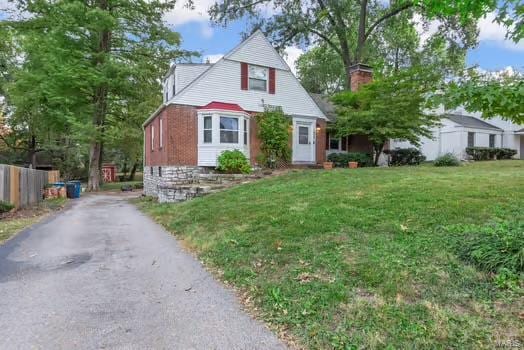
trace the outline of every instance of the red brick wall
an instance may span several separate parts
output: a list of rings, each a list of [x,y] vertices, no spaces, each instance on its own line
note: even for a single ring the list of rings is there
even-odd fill
[[[169,146],[167,142],[168,131],[167,130],[169,123],[167,116],[166,109],[163,109],[145,128],[145,163],[147,166],[156,165],[168,165],[168,154]],[[163,147],[160,147],[160,119],[162,119]],[[152,138],[151,130],[154,125],[154,145],[151,144],[151,136]]]
[[[168,117],[170,121],[169,136],[170,151],[168,160],[170,165],[191,165],[196,166],[198,162],[198,133],[197,110],[195,106],[172,105],[168,105]]]
[[[359,70],[356,70],[351,73],[351,91],[357,91],[360,87],[360,86],[368,83],[372,81],[372,74],[371,72]]]
[[[316,125],[321,128],[317,132],[316,130],[317,135],[316,136],[316,162],[317,164],[321,164],[326,161],[326,154],[325,149],[327,134],[326,130],[326,126],[327,124],[325,120],[321,119],[317,119]]]
[[[253,165],[258,163],[257,158],[258,156],[261,152],[260,145],[260,141],[257,136],[258,134],[258,128],[255,116],[257,114],[255,113],[251,113],[250,125],[249,130],[249,135],[250,141],[249,139],[250,153],[250,160]]]
[[[198,162],[198,132],[197,111],[196,107],[179,105],[168,105],[154,118],[145,127],[145,166],[151,166],[174,165],[187,165],[196,166]],[[256,158],[260,153],[260,141],[257,136],[258,132],[258,127],[253,112],[250,121],[250,160],[252,164],[258,163]],[[326,121],[318,118],[316,124],[321,128],[317,131],[316,154],[316,162],[320,164],[325,161]],[[159,148],[160,140],[160,117],[163,121],[163,147]],[[155,130],[155,144],[153,150],[151,150],[151,128],[154,124]],[[290,146],[292,146],[292,135],[290,132]]]
[[[198,158],[197,143],[197,110],[194,106],[168,105],[145,127],[145,166],[180,165],[197,165]],[[163,148],[159,148],[160,140],[160,118],[162,118],[163,128]],[[151,151],[151,127],[154,125],[155,131],[155,145]]]

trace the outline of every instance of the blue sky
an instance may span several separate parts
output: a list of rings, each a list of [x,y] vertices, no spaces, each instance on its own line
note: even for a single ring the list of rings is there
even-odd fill
[[[196,50],[203,54],[204,59],[209,58],[213,62],[240,42],[242,32],[246,25],[244,21],[231,22],[226,28],[218,26],[211,26],[206,10],[215,0],[195,0],[195,6],[193,10],[177,5],[177,8],[165,17],[166,21],[171,25],[173,29],[181,33],[183,41],[183,48],[189,50]],[[479,44],[477,48],[470,50],[467,57],[468,66],[476,65],[485,70],[501,70],[510,66],[517,70],[524,71],[524,40],[517,44],[504,38],[505,29],[499,25],[493,22],[494,15],[490,14],[479,22],[480,33],[479,38]],[[303,51],[297,48],[290,47],[286,51],[288,64],[293,67],[295,61]],[[0,21],[3,17],[2,10],[8,5],[6,0],[0,0]],[[430,33],[433,27],[429,25]]]
[[[245,21],[238,21],[230,23],[227,28],[219,27],[210,25],[206,10],[214,1],[210,0],[197,0],[194,9],[179,8],[165,18],[172,24],[174,29],[182,34],[184,48],[190,50],[197,50],[203,53],[204,57],[211,56],[211,61],[233,48],[241,39],[241,33],[245,26]],[[524,71],[524,41],[517,44],[505,39],[505,28],[493,22],[494,14],[489,14],[479,21],[480,32],[479,37],[479,45],[468,53],[467,60],[468,67],[476,65],[485,70],[501,70],[510,66],[514,69]],[[287,60],[291,67],[301,52],[298,48],[289,48]],[[432,31],[431,24],[428,31]]]

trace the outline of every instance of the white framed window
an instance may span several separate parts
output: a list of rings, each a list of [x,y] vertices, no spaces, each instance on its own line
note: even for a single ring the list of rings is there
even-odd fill
[[[489,137],[489,146],[490,148],[494,148],[495,146],[496,135],[494,134],[490,134]]]
[[[264,91],[266,93],[268,85],[268,68],[259,66],[249,65],[248,73],[249,81],[249,90]]]
[[[234,117],[226,117],[220,116],[220,143],[238,143],[239,139],[239,131],[238,118]]]
[[[159,120],[159,148],[163,148],[163,120],[161,117]]]
[[[155,130],[154,125],[151,125],[151,149],[153,152],[154,148]]]
[[[203,119],[203,143],[212,143],[212,116],[204,116]]]
[[[309,136],[309,127],[305,126],[299,126],[298,129],[299,134],[298,143],[301,144],[308,144],[310,143]]]

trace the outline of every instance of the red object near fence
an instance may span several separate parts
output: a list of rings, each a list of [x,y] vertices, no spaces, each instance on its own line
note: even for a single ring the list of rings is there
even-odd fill
[[[115,164],[103,164],[102,167],[102,179],[104,183],[115,182],[116,180],[116,175],[117,169]]]

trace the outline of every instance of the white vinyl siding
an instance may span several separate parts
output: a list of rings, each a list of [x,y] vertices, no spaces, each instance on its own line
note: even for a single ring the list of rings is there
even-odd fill
[[[205,64],[180,64],[173,68],[171,73],[164,81],[163,94],[164,102],[169,101],[172,97],[178,93],[201,74],[211,67],[211,65]]]
[[[176,89],[175,93],[178,93],[194,80],[201,74],[211,67],[210,65],[204,64],[198,65],[200,64],[181,64],[176,66]]]
[[[248,63],[265,67],[272,67],[281,70],[289,70],[289,68],[285,62],[260,31],[253,34],[253,35],[231,52],[226,55],[225,58],[231,60]]]
[[[421,144],[419,148],[428,160],[433,160],[440,155],[447,153],[452,153],[462,159],[467,159],[468,157],[465,151],[472,139],[469,135],[473,135],[475,147],[489,147],[490,143],[490,135],[495,135],[495,147],[507,147],[504,142],[505,136],[502,131],[484,129],[470,128],[464,127],[447,119],[442,119],[442,126],[433,128],[433,138],[421,138]],[[404,148],[415,146],[405,141],[400,142],[392,139],[391,146],[392,150],[397,147]]]
[[[278,71],[276,75],[276,94],[268,94],[262,91],[246,90],[240,90],[240,63],[224,59],[218,62],[212,67],[200,78],[183,91],[175,96],[171,101],[172,103],[197,106],[203,106],[212,101],[235,103],[241,106],[244,110],[256,112],[264,112],[264,105],[281,106],[285,114],[324,118],[323,114],[315,103],[290,71]]]

